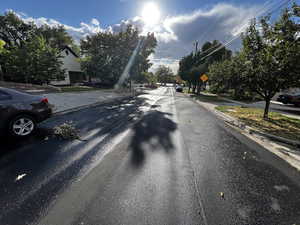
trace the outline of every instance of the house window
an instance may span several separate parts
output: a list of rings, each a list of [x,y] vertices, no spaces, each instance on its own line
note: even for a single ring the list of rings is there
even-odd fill
[[[68,50],[65,51],[67,56],[68,54],[69,56],[69,51]]]

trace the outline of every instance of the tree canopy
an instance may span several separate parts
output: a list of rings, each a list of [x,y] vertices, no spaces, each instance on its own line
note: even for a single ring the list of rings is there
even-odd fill
[[[103,83],[112,86],[117,82],[138,45],[140,42],[140,47],[132,62],[132,65],[129,72],[131,78],[136,79],[143,72],[145,72],[152,66],[148,58],[154,52],[157,42],[153,34],[149,33],[144,37],[140,37],[139,31],[132,26],[128,26],[125,31],[122,31],[118,33],[106,32],[100,32],[91,36],[87,36],[86,40],[81,40],[81,49],[83,56],[82,63],[82,67],[88,76],[91,77],[98,78]]]
[[[64,71],[61,67],[62,62],[61,62],[59,53],[60,49],[67,45],[74,45],[74,41],[67,33],[63,26],[52,27],[45,25],[38,27],[33,22],[26,23],[13,12],[8,12],[3,15],[0,15],[0,38],[3,42],[0,47],[0,65],[2,70],[1,79],[4,79],[8,81],[20,82],[43,83],[47,83],[53,79],[62,79],[64,76]]]
[[[171,69],[171,68],[168,67],[164,65],[160,65],[155,73],[155,75],[157,79],[158,82],[161,83],[165,84],[168,83],[172,83],[174,82],[176,77],[175,76]]]
[[[297,87],[300,83],[300,45],[299,6],[295,4],[289,9],[285,9],[278,20],[272,23],[269,16],[263,18],[259,21],[253,20],[243,36],[243,46],[240,53],[229,61],[225,61],[214,65],[210,67],[209,74],[213,77],[212,81],[212,85],[217,86],[223,86],[224,90],[234,86],[244,87],[262,97],[266,102],[264,118],[268,118],[269,107],[271,99],[277,92],[292,87]]]
[[[179,69],[178,74],[181,78],[183,80],[189,83],[189,87],[193,86],[193,92],[197,91],[198,93],[202,84],[200,80],[201,75],[208,72],[208,66],[216,62],[231,58],[232,52],[224,47],[222,45],[219,41],[215,40],[212,42],[207,42],[203,44],[200,51],[192,52],[188,55],[182,58],[179,63]],[[217,48],[222,48],[213,54],[212,54]]]

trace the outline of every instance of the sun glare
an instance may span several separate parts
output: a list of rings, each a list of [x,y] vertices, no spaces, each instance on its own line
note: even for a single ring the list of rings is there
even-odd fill
[[[144,7],[142,11],[142,18],[145,24],[149,26],[152,26],[158,23],[160,19],[160,11],[158,7],[155,3],[151,2],[148,2]]]

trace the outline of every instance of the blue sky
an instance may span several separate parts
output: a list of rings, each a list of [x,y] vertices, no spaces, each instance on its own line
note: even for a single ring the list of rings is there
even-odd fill
[[[2,0],[0,6],[0,12],[3,12],[8,9],[11,9],[18,12],[22,12],[33,17],[41,17],[52,18],[66,24],[74,26],[78,25],[80,22],[89,21],[93,18],[95,18],[99,20],[102,26],[106,26],[117,23],[123,19],[128,19],[138,15],[145,1],[141,0],[107,0],[109,1],[93,0],[78,1],[70,0]],[[259,4],[263,1],[257,0],[251,0],[250,4],[247,1],[237,0],[222,1],[218,0],[157,0],[157,2],[165,15],[170,15],[172,16],[187,13],[199,9],[207,9],[218,3],[223,2],[236,5],[249,5]]]
[[[175,72],[178,67],[178,60],[193,49],[193,41],[198,40],[202,44],[206,41],[219,40],[223,43],[227,43],[230,39],[237,39],[228,46],[233,50],[238,50],[240,46],[239,34],[243,31],[251,19],[260,15],[264,15],[270,10],[277,8],[283,2],[288,0],[230,0],[226,1],[214,0],[111,0],[107,1],[95,0],[86,0],[82,1],[74,0],[2,0],[0,6],[0,14],[8,10],[12,10],[25,21],[33,21],[38,25],[47,24],[51,26],[64,25],[67,31],[78,41],[88,35],[108,30],[117,32],[125,27],[129,24],[133,24],[141,30],[154,32],[158,40],[158,46],[155,54],[150,57],[154,64],[154,68],[161,64],[169,65]],[[148,2],[154,3],[161,16],[155,25],[148,26],[142,16],[142,10]],[[280,9],[273,14],[278,16]],[[300,0],[295,0],[298,4]]]

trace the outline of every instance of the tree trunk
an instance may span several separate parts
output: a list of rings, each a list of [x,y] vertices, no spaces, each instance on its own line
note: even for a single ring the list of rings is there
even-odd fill
[[[1,64],[0,66],[0,81],[4,81],[4,75]]]
[[[191,82],[188,82],[188,86],[189,84],[188,89],[188,93],[190,93],[191,86]]]
[[[193,88],[192,93],[195,94],[196,94],[196,84],[193,84]]]
[[[198,80],[197,85],[197,95],[199,95],[201,90],[201,84]]]
[[[268,116],[270,104],[271,99],[270,98],[266,98],[265,101],[266,102],[264,112],[263,118],[266,119],[270,118]]]

